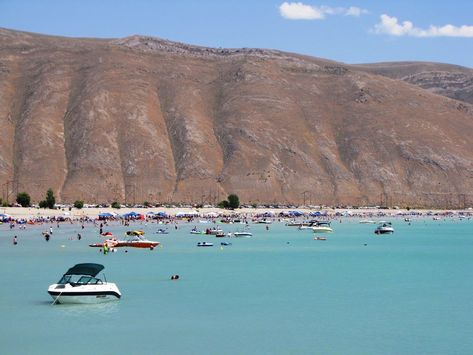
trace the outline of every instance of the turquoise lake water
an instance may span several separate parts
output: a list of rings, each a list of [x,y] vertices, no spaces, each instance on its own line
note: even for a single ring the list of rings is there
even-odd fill
[[[26,231],[15,229],[11,232],[6,224],[0,227],[0,354],[331,354],[473,354],[473,220],[414,220],[410,224],[392,218],[395,234],[380,237],[373,233],[375,226],[359,224],[357,219],[332,223],[334,231],[326,241],[314,241],[312,233],[274,223],[267,232],[264,225],[251,225],[252,238],[225,238],[233,245],[220,248],[221,238],[188,234],[193,225],[204,228],[204,224],[182,224],[167,235],[156,235],[157,224],[133,225],[131,229],[145,229],[147,238],[161,241],[162,247],[153,251],[136,249],[103,255],[87,244],[100,241],[98,230],[89,225],[82,232],[79,225],[59,225],[48,243],[40,235],[49,225],[27,227]],[[107,280],[117,283],[123,295],[121,301],[99,305],[53,305],[46,288],[55,283],[69,267],[82,262],[102,263]],[[196,248],[197,241],[213,241],[214,247]],[[105,229],[121,235],[126,229],[116,225]],[[237,226],[222,225],[226,232],[236,230]],[[82,240],[69,240],[79,232],[83,234]],[[12,236],[17,234],[19,244],[13,247]],[[178,282],[168,279],[174,274],[180,274]]]

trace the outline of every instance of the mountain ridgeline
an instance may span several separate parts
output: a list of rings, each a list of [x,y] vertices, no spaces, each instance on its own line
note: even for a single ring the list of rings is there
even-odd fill
[[[28,191],[35,202],[41,199],[50,186],[59,201],[70,202],[79,199],[87,201],[215,203],[235,192],[243,203],[337,204],[364,205],[382,204],[419,207],[462,207],[473,203],[473,70],[451,65],[428,63],[389,63],[354,65],[273,50],[253,49],[212,49],[141,36],[118,39],[76,39],[47,36],[0,29],[0,181],[4,197],[13,200],[15,191]]]

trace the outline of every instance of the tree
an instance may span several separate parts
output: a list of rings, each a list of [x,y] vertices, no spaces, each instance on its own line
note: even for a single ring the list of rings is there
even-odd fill
[[[46,201],[48,208],[53,209],[55,208],[55,197],[52,189],[50,187],[47,192],[45,201]]]
[[[231,194],[227,197],[228,203],[228,207],[232,209],[234,209],[238,208],[240,204],[239,197],[235,194]]]
[[[29,207],[30,205],[31,199],[29,194],[25,192],[21,192],[17,194],[16,201],[19,204],[23,207]]]
[[[219,202],[217,206],[220,208],[221,208],[225,209],[229,207],[229,204],[227,200],[222,200],[224,201]]]
[[[54,209],[55,207],[55,199],[53,191],[50,187],[47,191],[45,200],[40,201],[39,206],[41,208],[47,208]]]
[[[80,200],[76,200],[74,203],[74,207],[78,209],[82,209],[84,205],[84,201]]]
[[[120,209],[121,206],[120,205],[117,201],[114,201],[111,205],[111,207],[116,209]]]

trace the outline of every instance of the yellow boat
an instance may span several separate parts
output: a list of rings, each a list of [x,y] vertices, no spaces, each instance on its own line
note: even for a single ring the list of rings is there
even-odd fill
[[[143,235],[146,233],[142,230],[136,230],[132,231],[128,231],[125,233],[129,236],[138,236]]]

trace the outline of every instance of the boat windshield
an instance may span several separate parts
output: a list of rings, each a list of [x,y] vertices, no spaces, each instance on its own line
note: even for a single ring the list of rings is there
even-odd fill
[[[62,277],[58,283],[59,284],[65,284],[69,283],[74,286],[77,285],[97,284],[101,284],[104,283],[100,279],[87,275],[67,275],[67,274]]]

